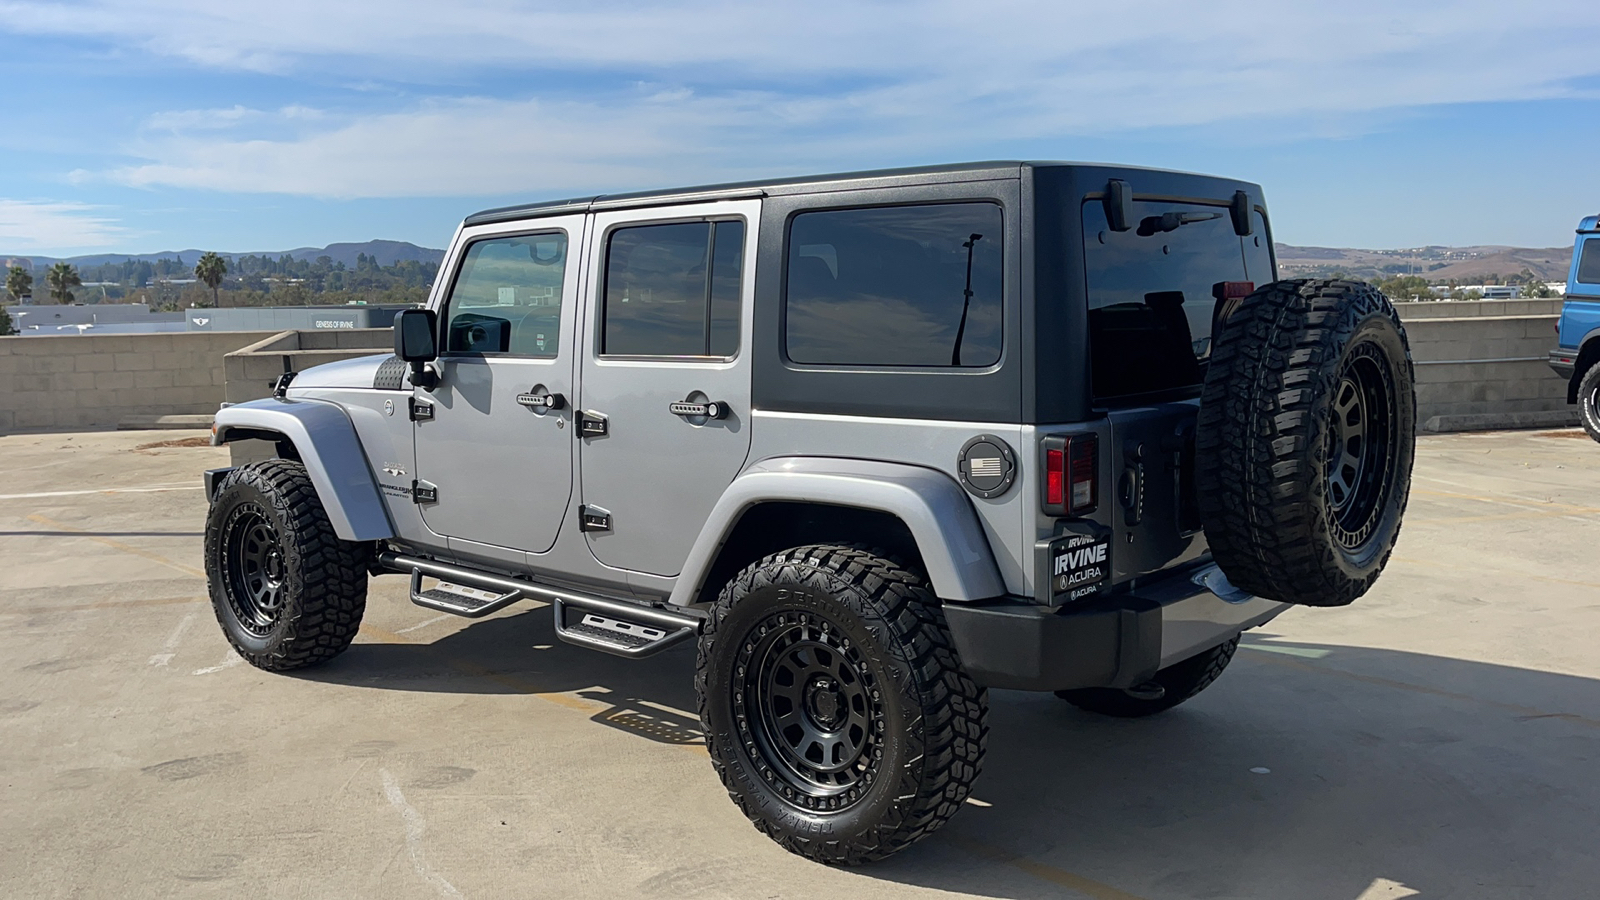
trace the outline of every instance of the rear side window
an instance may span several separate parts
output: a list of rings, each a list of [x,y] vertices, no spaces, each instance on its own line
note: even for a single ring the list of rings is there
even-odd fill
[[[1577,281],[1586,284],[1600,284],[1600,238],[1588,238],[1583,244],[1578,266]]]
[[[798,214],[792,221],[788,235],[785,319],[786,350],[789,360],[803,364],[879,366],[986,367],[998,363],[1001,353],[1002,274],[1002,215],[1000,207],[989,202],[820,211]]]
[[[1257,215],[1255,234],[1242,239],[1235,233],[1227,208],[1175,203],[1135,202],[1134,226],[1123,233],[1110,230],[1102,204],[1093,200],[1083,204],[1083,217],[1092,382],[1095,396],[1101,399],[1192,387],[1203,380],[1203,362],[1209,357],[1213,320],[1223,283],[1271,279],[1270,248],[1255,246],[1253,239],[1268,243],[1262,221]]]
[[[744,223],[737,221],[662,224],[620,228],[612,231],[608,242],[600,353],[611,355],[674,356],[733,356],[738,348]]]

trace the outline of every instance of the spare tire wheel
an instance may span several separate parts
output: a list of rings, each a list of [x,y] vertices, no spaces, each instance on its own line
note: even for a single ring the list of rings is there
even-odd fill
[[[1373,286],[1354,281],[1297,279],[1277,282],[1255,291],[1217,327],[1202,396],[1196,440],[1196,486],[1204,530],[1216,563],[1235,586],[1262,598],[1313,606],[1338,606],[1350,603],[1370,589],[1392,553],[1408,497],[1415,438],[1414,371],[1404,330],[1392,302]]]

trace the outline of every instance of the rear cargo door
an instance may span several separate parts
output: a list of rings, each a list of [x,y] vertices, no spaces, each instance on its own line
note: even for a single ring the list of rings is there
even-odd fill
[[[1237,235],[1227,205],[1135,200],[1128,230],[1112,230],[1101,202],[1089,200],[1082,208],[1092,382],[1096,405],[1106,408],[1113,437],[1103,452],[1112,467],[1110,505],[1119,538],[1112,556],[1114,581],[1137,576],[1198,555],[1205,550],[1194,492],[1194,430],[1200,389],[1210,354],[1213,321],[1221,309],[1257,285],[1276,280],[1265,217],[1253,211],[1252,235]]]

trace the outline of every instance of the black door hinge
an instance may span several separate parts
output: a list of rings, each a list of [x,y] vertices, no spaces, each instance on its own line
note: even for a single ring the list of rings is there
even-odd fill
[[[580,531],[588,532],[611,531],[611,514],[605,509],[590,505],[581,505],[580,510],[579,527]]]
[[[420,480],[412,480],[412,495],[414,503],[420,504],[437,502],[438,498],[437,486]]]
[[[578,437],[593,437],[604,436],[608,434],[608,420],[605,415],[585,410],[577,413]]]
[[[417,421],[432,420],[434,417],[434,409],[432,403],[412,397],[409,401],[409,413],[411,421]]]

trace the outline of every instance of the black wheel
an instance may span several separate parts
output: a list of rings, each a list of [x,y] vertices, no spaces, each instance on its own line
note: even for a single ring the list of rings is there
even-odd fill
[[[1596,362],[1587,369],[1579,383],[1577,398],[1581,423],[1591,438],[1600,443],[1600,362]]]
[[[939,605],[923,578],[872,551],[852,546],[820,545],[783,550],[745,569],[722,590],[700,639],[696,679],[700,714],[714,766],[734,801],[757,828],[794,853],[828,864],[854,864],[884,858],[936,830],[960,808],[980,770],[986,737],[987,694],[961,670]]]
[[[1117,717],[1131,718],[1152,715],[1172,708],[1199,693],[1217,679],[1234,656],[1240,639],[1236,637],[1228,642],[1179,662],[1157,672],[1152,681],[1164,690],[1159,697],[1149,695],[1155,693],[1146,685],[1139,686],[1142,690],[1131,691],[1108,688],[1094,688],[1056,691],[1056,696],[1086,711]]]
[[[280,671],[301,668],[326,661],[343,651],[355,636],[365,608],[369,545],[339,540],[301,462],[275,459],[239,467],[224,478],[208,513],[205,536],[205,554],[208,588],[214,611],[230,643],[245,660],[262,669]]]
[[[1289,280],[1254,291],[1218,328],[1202,396],[1196,443],[1197,494],[1206,536],[1215,560],[1235,586],[1263,598],[1313,606],[1344,606],[1365,593],[1385,566],[1398,535],[1409,492],[1415,437],[1413,369],[1405,334],[1392,303],[1369,284],[1337,280]]]

